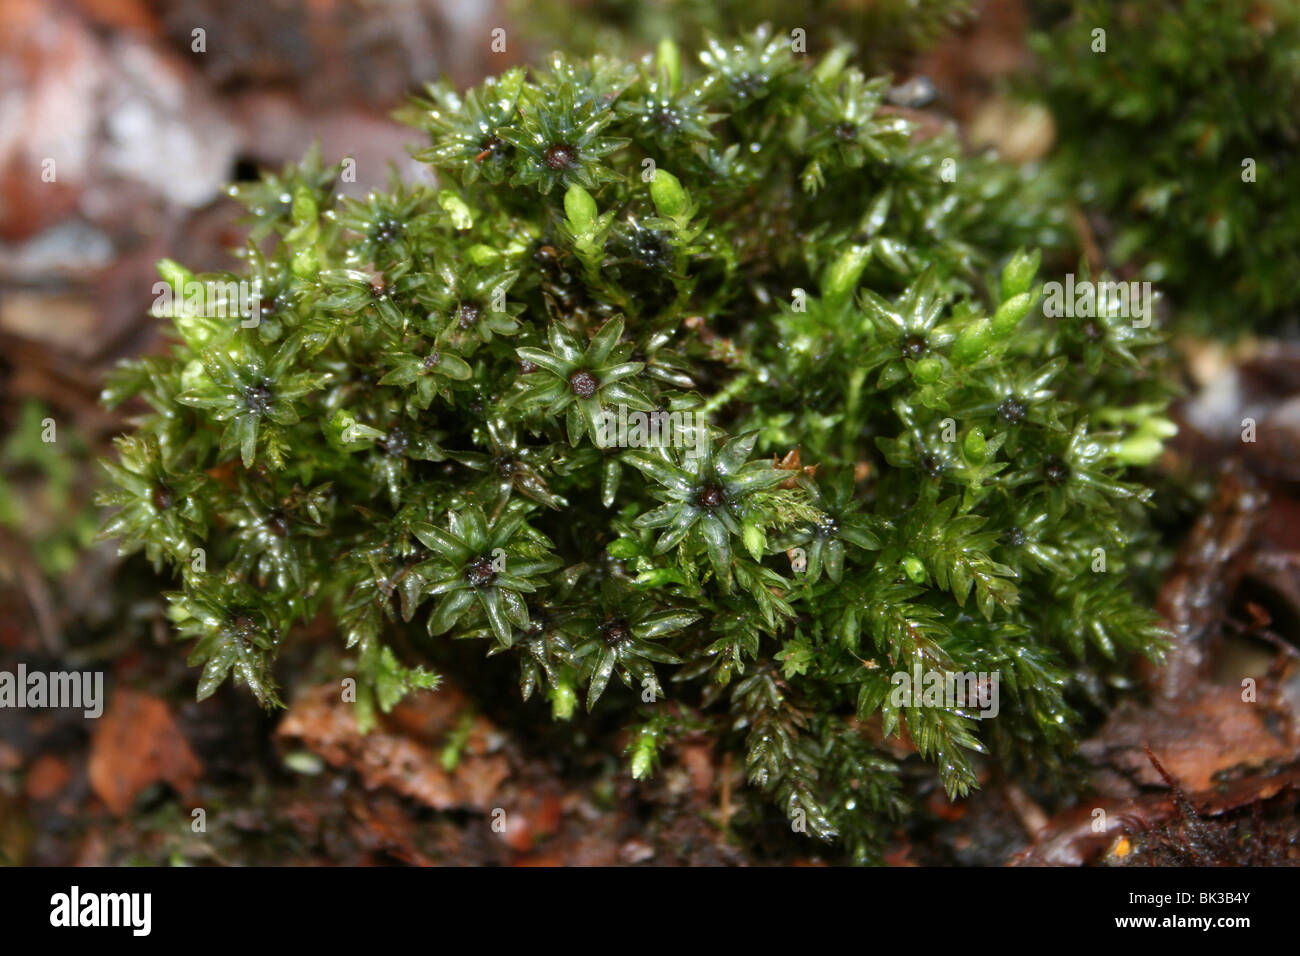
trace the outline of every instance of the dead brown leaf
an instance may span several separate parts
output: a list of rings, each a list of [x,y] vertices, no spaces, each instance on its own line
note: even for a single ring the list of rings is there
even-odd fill
[[[326,685],[311,689],[295,701],[276,732],[282,738],[299,740],[334,766],[351,766],[368,788],[386,787],[438,810],[457,809],[489,810],[500,785],[510,774],[508,762],[500,750],[500,735],[482,715],[472,715],[467,740],[454,769],[447,771],[441,766],[441,751],[467,711],[465,696],[445,685],[435,693],[416,694],[396,707],[365,737],[357,729],[353,705],[342,701],[337,685]]]
[[[165,700],[123,688],[115,693],[106,712],[99,721],[94,735],[89,763],[89,776],[92,789],[114,815],[122,816],[128,813],[136,796],[155,782],[167,782],[185,798],[190,795],[202,772],[202,766],[178,728]]]
[[[1269,705],[1263,693],[1259,701],[1243,701],[1240,688],[1203,686],[1193,700],[1157,700],[1149,709],[1126,704],[1115,711],[1099,735],[1081,748],[1085,756],[1116,769],[1142,786],[1162,786],[1162,781],[1143,751],[1146,745],[1190,793],[1211,789],[1217,774],[1238,766],[1257,767],[1273,761],[1287,762],[1300,756],[1290,719]]]

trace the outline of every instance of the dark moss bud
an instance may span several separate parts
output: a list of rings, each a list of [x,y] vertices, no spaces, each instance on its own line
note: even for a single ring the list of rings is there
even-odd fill
[[[565,170],[576,164],[578,159],[578,152],[576,148],[564,143],[557,143],[548,147],[544,154],[543,158],[547,167],[557,172]]]
[[[495,582],[498,573],[491,557],[485,555],[474,559],[469,565],[466,572],[467,579],[474,588],[484,588],[490,586]]]
[[[598,379],[588,371],[580,370],[572,375],[569,380],[570,387],[575,395],[582,399],[588,399],[594,396],[599,386]]]

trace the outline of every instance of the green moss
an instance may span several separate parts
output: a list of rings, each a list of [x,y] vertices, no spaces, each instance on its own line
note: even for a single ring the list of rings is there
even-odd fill
[[[362,202],[337,198],[318,158],[238,193],[270,251],[248,246],[243,277],[260,282],[260,323],[174,309],[179,338],[168,356],[125,364],[105,392],[110,404],[141,395],[151,407],[123,448],[110,531],[174,569],[173,615],[202,665],[201,694],[230,674],[271,706],[280,700],[272,665],[295,624],[326,614],[356,656],[363,720],[437,677],[394,653],[400,630],[419,628],[417,645],[467,637],[517,661],[523,697],[547,697],[562,720],[584,705],[628,726],[628,766],[644,778],[679,735],[706,731],[743,757],[752,784],[778,802],[796,828],[871,861],[905,799],[898,766],[881,737],[905,732],[953,796],[973,788],[980,753],[1014,768],[1050,769],[1069,749],[1090,690],[1162,645],[1156,620],[1124,583],[1131,549],[1145,541],[1144,490],[1129,470],[1159,450],[1132,438],[1163,434],[1158,336],[1117,317],[1047,320],[1036,306],[1038,258],[1016,250],[1058,224],[1021,200],[1017,171],[962,154],[947,133],[926,138],[880,103],[886,85],[848,67],[843,49],[815,60],[764,32],[708,47],[693,70],[669,44],[641,64],[556,57],[536,71],[512,70],[464,96],[440,85],[406,114],[427,132],[441,187],[397,187]],[[979,720],[969,705],[896,700],[895,674],[998,673],[999,715]]]
[[[796,5],[778,0],[582,0],[514,0],[511,5],[513,21],[520,24],[530,44],[547,49],[559,47],[584,56],[606,51],[631,56],[651,48],[663,36],[688,49],[702,45],[708,36],[731,35],[769,23],[779,36],[802,40],[807,53],[821,54],[840,44],[851,44],[860,60],[873,70],[883,70],[932,45],[954,28],[972,20],[974,4],[969,0],[806,0]]]
[[[28,399],[19,407],[17,421],[0,446],[0,527],[30,549],[41,572],[53,579],[73,571],[82,552],[94,542],[97,523],[85,482],[78,480],[91,462],[91,453],[73,427],[58,424],[52,409],[37,400]]]
[[[1289,0],[1185,0],[1175,3],[1081,1],[1071,5],[1069,14],[1032,39],[1043,66],[1032,82],[1032,95],[1044,97],[1056,120],[1059,142],[1050,164],[1052,173],[1073,186],[1080,204],[1101,214],[1103,247],[1116,267],[1132,265],[1169,295],[1175,320],[1186,329],[1225,337],[1292,326],[1300,295],[1300,196],[1295,189],[1300,131],[1295,106],[1300,90],[1300,7]]]

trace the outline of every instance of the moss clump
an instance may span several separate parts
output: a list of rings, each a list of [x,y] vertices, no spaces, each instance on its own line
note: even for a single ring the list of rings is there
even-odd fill
[[[557,57],[531,73],[516,68],[463,96],[439,85],[407,115],[427,131],[441,188],[395,186],[362,202],[334,197],[335,172],[315,160],[238,192],[254,221],[243,273],[202,277],[165,262],[164,275],[201,293],[170,309],[179,338],[168,356],[125,364],[108,385],[110,403],[141,396],[151,408],[122,442],[110,531],[177,573],[170,613],[202,668],[201,696],[232,674],[269,706],[280,700],[272,666],[294,623],[326,615],[355,656],[361,722],[436,676],[395,650],[394,635],[409,625],[429,644],[468,637],[516,660],[524,698],[543,690],[559,719],[584,706],[627,725],[631,772],[646,776],[678,734],[707,732],[743,756],[753,785],[772,796],[797,828],[872,860],[905,794],[884,738],[904,734],[953,795],[975,786],[977,756],[1049,768],[1071,746],[1078,709],[1135,654],[1158,655],[1161,631],[1124,582],[1131,548],[1144,537],[1144,489],[1127,472],[1158,454],[1165,391],[1151,369],[1157,337],[1119,318],[1045,320],[1036,307],[1038,256],[1015,250],[1051,220],[1019,202],[1016,171],[962,154],[947,134],[926,138],[881,102],[886,85],[849,67],[844,49],[813,61],[761,30],[734,43],[710,43],[692,70],[669,43],[641,64]],[[1000,688],[996,719],[946,699],[899,701],[899,676],[961,674]],[[258,322],[214,314],[239,279],[257,282]]]

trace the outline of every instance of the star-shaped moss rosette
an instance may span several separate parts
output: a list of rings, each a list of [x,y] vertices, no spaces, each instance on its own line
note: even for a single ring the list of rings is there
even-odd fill
[[[613,508],[618,498],[626,463],[622,450],[614,440],[602,448],[597,444],[586,445],[581,444],[556,457],[553,468],[557,475],[583,474],[598,468],[600,476],[600,501],[605,508]],[[643,421],[652,427],[657,421],[662,434],[672,436],[667,441],[694,441],[694,433],[688,424],[697,412],[700,404],[698,395],[680,392],[671,395],[666,406],[653,409]],[[616,430],[612,437],[617,438]]]
[[[230,676],[247,686],[261,704],[268,709],[283,706],[270,668],[282,634],[276,611],[253,587],[237,582],[221,582],[208,578],[192,582],[185,591],[169,593],[168,617],[182,636],[197,639],[187,661],[190,666],[202,666],[197,692],[197,700],[207,699]]]
[[[1090,374],[1096,374],[1104,367],[1122,363],[1131,366],[1138,364],[1135,351],[1159,343],[1162,338],[1151,315],[1155,307],[1153,290],[1149,301],[1141,302],[1142,286],[1137,283],[1118,283],[1106,276],[1094,283],[1085,262],[1078,267],[1079,278],[1075,284],[1093,283],[1088,288],[1096,291],[1090,308],[1086,300],[1082,309],[1075,308],[1080,303],[1059,303],[1056,316],[1057,330],[1066,349],[1074,356],[1079,356]],[[1116,293],[1108,299],[1101,290],[1122,286],[1125,290],[1122,301]],[[1137,315],[1139,307],[1145,312],[1141,319]]]
[[[875,441],[878,448],[892,466],[902,469],[916,469],[924,480],[933,483],[942,478],[943,482],[964,485],[963,510],[968,510],[983,497],[993,492],[996,477],[1008,468],[1008,462],[998,460],[998,453],[1006,437],[1006,431],[998,430],[991,438],[986,436],[983,428],[977,425],[960,434],[956,431],[956,419],[951,418],[932,424],[928,432],[917,423],[917,410],[900,401],[894,408],[906,430],[896,438],[878,436]]]
[[[206,411],[212,421],[226,424],[221,439],[221,450],[237,450],[244,466],[250,468],[260,452],[273,468],[283,467],[287,443],[286,427],[300,421],[297,400],[322,385],[325,377],[310,372],[294,371],[296,349],[291,343],[281,347],[267,360],[247,338],[241,338],[228,348],[216,347],[206,350],[202,357],[203,374],[198,384],[177,396],[176,402]]]
[[[302,328],[305,323],[298,307],[311,299],[292,271],[292,258],[284,248],[275,249],[269,254],[251,242],[236,253],[245,263],[250,281],[250,287],[259,297],[256,307],[256,335],[261,342],[268,345],[281,340],[289,333]]]
[[[1127,499],[1144,501],[1150,498],[1150,490],[1116,477],[1121,468],[1114,456],[1115,446],[1100,435],[1093,434],[1085,421],[1080,421],[1068,435],[1054,433],[1042,447],[1026,452],[1004,479],[1006,486],[1025,488],[1024,500],[1040,502],[1052,518],[1058,520],[1070,509],[1082,506],[1096,509],[1099,514],[1107,513],[1115,503]]]
[[[1051,383],[1068,368],[1068,361],[1061,355],[1036,368],[998,369],[978,383],[978,393],[954,406],[954,413],[960,420],[969,417],[987,418],[992,416],[1008,436],[1008,450],[1015,451],[1021,446],[1021,429],[1047,429],[1064,432],[1064,427],[1053,417],[1057,410],[1055,401],[1056,390]]]
[[[662,698],[663,692],[654,671],[653,663],[673,664],[681,662],[679,657],[656,642],[675,634],[700,619],[699,612],[686,609],[659,609],[653,600],[643,595],[625,592],[607,595],[598,614],[587,617],[578,627],[582,636],[575,644],[572,654],[581,663],[580,678],[588,687],[586,705],[590,711],[604,692],[611,676],[616,674],[626,686],[653,699]]]
[[[554,510],[567,506],[567,500],[550,492],[548,478],[555,455],[555,449],[548,445],[530,445],[520,441],[517,429],[497,418],[484,424],[488,447],[487,453],[472,451],[449,451],[448,457],[471,468],[497,477],[496,498],[503,505],[515,491]]]
[[[865,551],[877,551],[882,547],[881,522],[872,516],[862,514],[861,502],[854,500],[852,481],[840,480],[823,493],[817,504],[825,517],[808,522],[779,537],[775,544],[787,553],[796,582],[809,586],[816,585],[824,572],[831,582],[838,584],[843,576],[846,549],[851,547]]]
[[[427,98],[416,101],[408,112],[414,122],[423,123],[430,131],[434,145],[416,154],[416,158],[443,168],[457,170],[464,183],[471,184],[481,177],[489,183],[502,183],[509,176],[514,148],[501,137],[502,131],[510,128],[517,118],[517,102],[526,77],[524,69],[514,68],[497,77],[488,78],[482,87],[470,91],[463,97],[445,82],[427,87]]]
[[[241,476],[238,498],[228,512],[236,548],[226,571],[228,580],[250,580],[262,586],[272,582],[277,589],[308,588],[307,571],[315,562],[316,541],[328,533],[329,511],[333,503],[328,485],[307,489],[296,487],[277,491],[274,480]]]
[[[639,144],[663,150],[681,142],[707,142],[714,138],[709,129],[722,117],[706,108],[705,90],[698,84],[683,88],[680,62],[670,56],[665,63],[662,57],[659,66],[652,66],[648,59],[640,65],[643,93],[635,98],[623,99],[617,105],[618,112],[631,120],[635,138]]]
[[[121,538],[118,554],[125,555],[141,550],[157,569],[166,557],[184,562],[191,561],[191,549],[200,544],[204,522],[202,512],[204,497],[199,493],[208,482],[206,476],[175,468],[168,463],[156,435],[118,437],[115,441],[121,462],[101,462],[116,487],[101,491],[95,500],[98,506],[120,508],[100,531],[100,538]]]
[[[325,165],[318,144],[312,144],[300,162],[287,164],[278,172],[266,172],[257,181],[237,183],[228,189],[229,195],[246,208],[249,214],[250,231],[249,240],[255,244],[273,233],[283,234],[291,228],[293,199],[304,189],[322,199],[331,194],[340,181],[338,165]]]
[[[530,88],[525,94],[517,125],[499,130],[500,138],[515,148],[511,183],[517,186],[535,186],[544,196],[557,187],[564,188],[575,184],[590,188],[619,179],[618,174],[602,161],[605,157],[627,145],[628,139],[603,135],[604,131],[616,118],[609,108],[617,94],[611,90],[606,96],[591,98],[580,95],[576,84],[570,81],[557,84],[550,89]]]
[[[703,454],[694,454],[694,448],[683,451],[675,463],[666,448],[627,451],[624,459],[658,484],[650,493],[666,503],[637,517],[635,525],[645,528],[663,528],[654,548],[661,555],[685,544],[702,547],[723,590],[730,590],[732,575],[732,538],[744,536],[746,547],[761,554],[762,547],[754,547],[756,539],[766,542],[756,498],[785,481],[789,473],[774,468],[769,460],[749,461],[758,435],[753,433],[731,439],[719,450],[711,439],[706,442]]]
[[[428,408],[436,396],[448,396],[452,383],[468,381],[472,376],[472,368],[452,350],[432,345],[420,347],[413,341],[407,349],[390,351],[384,354],[383,359],[389,370],[379,381],[380,385],[399,387],[414,386],[404,390],[408,396],[408,407],[413,411],[422,411]]]
[[[371,268],[395,281],[415,266],[415,261],[429,249],[434,240],[437,225],[445,216],[437,204],[432,190],[426,187],[407,188],[395,182],[392,194],[373,192],[363,200],[344,197],[338,224],[350,234],[347,262],[350,267]]]
[[[810,129],[814,131],[804,148],[811,158],[800,175],[804,188],[810,192],[820,191],[825,182],[826,170],[831,168],[860,169],[870,160],[881,160],[889,155],[892,143],[906,134],[905,126],[894,119],[880,115],[878,111],[889,86],[884,77],[868,81],[860,77],[841,88],[831,86],[818,88],[813,95],[813,108],[807,118]]]
[[[519,316],[523,309],[522,303],[509,301],[507,296],[519,275],[518,270],[445,261],[437,266],[437,280],[428,282],[419,294],[419,301],[428,311],[427,318],[417,323],[425,333],[469,357],[481,346],[492,342],[496,336],[513,336],[520,331]]]
[[[528,505],[516,501],[489,523],[479,507],[472,505],[448,513],[446,529],[425,523],[413,525],[412,532],[434,555],[419,569],[430,581],[426,594],[440,599],[429,618],[428,628],[430,635],[446,634],[477,607],[502,645],[511,646],[515,628],[526,629],[530,622],[524,594],[537,590],[543,575],[559,567],[561,562],[550,553],[551,542],[525,524]]]
[[[765,25],[739,41],[729,45],[711,37],[707,42],[707,48],[700,53],[700,60],[713,71],[713,79],[725,85],[740,112],[779,92],[783,83],[796,68],[789,38],[784,36],[773,37],[771,28]]]
[[[516,350],[519,358],[537,367],[538,371],[524,377],[525,389],[516,396],[515,402],[522,409],[542,409],[547,416],[563,414],[569,442],[576,446],[586,433],[602,448],[609,444],[601,415],[607,409],[622,405],[631,410],[650,411],[655,407],[641,391],[626,381],[644,370],[644,363],[625,361],[631,352],[631,344],[619,344],[625,325],[621,316],[609,320],[584,348],[570,331],[558,323],[551,323],[547,333],[549,348],[521,347]]]
[[[367,456],[372,484],[381,485],[388,490],[388,499],[394,508],[399,507],[409,487],[407,477],[417,462],[441,462],[447,457],[438,440],[441,435],[420,427],[406,418],[393,420],[376,440]]]
[[[908,288],[896,303],[892,304],[874,292],[865,289],[861,294],[860,302],[874,332],[875,343],[864,359],[864,367],[869,369],[881,368],[877,387],[885,388],[903,380],[917,363],[943,351],[953,340],[953,334],[939,325],[948,299],[939,288],[937,271],[929,269]]]

